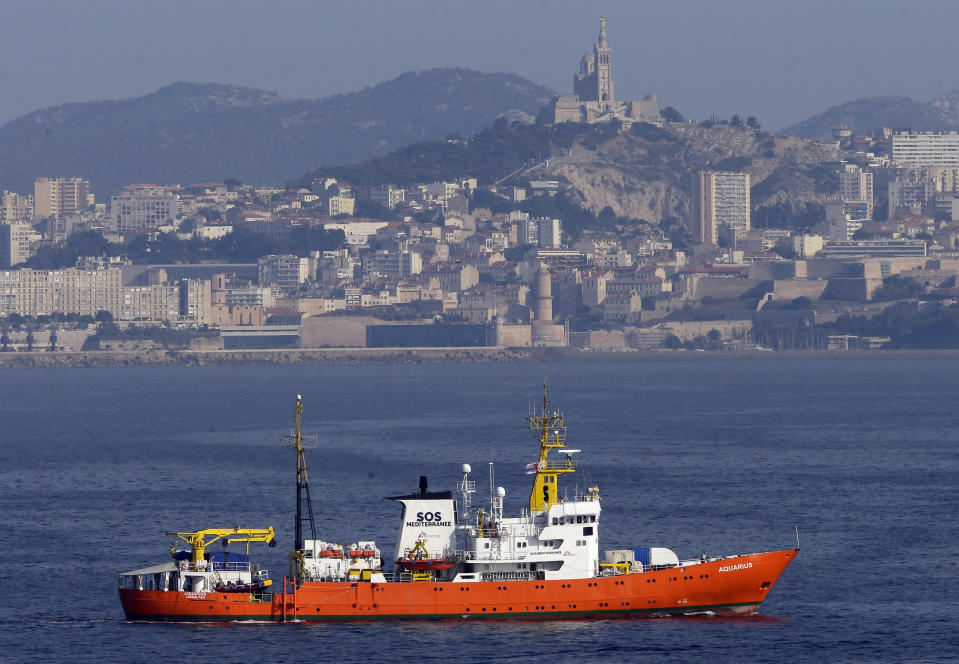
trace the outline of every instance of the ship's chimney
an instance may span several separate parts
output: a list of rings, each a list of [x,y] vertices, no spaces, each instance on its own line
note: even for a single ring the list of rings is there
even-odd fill
[[[419,487],[421,495],[426,495],[428,487],[428,483],[427,476],[420,476],[419,483]]]

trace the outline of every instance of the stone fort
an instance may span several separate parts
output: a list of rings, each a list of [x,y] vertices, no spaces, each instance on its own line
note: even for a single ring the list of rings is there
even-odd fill
[[[614,93],[614,82],[612,74],[611,46],[606,34],[606,18],[601,16],[599,37],[591,52],[587,52],[582,58],[579,71],[574,75],[573,94],[561,94],[540,112],[539,121],[550,125],[567,121],[593,123],[607,122],[617,119],[625,123],[642,122],[663,124],[655,96],[649,95],[640,100],[626,101],[616,101]]]

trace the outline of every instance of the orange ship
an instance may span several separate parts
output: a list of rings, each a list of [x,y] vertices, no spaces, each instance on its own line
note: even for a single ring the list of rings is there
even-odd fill
[[[386,569],[375,541],[362,541],[346,546],[316,539],[304,452],[316,439],[300,436],[301,398],[297,397],[295,427],[287,439],[297,454],[297,512],[290,574],[275,590],[267,572],[249,561],[249,543],[275,544],[273,529],[224,528],[166,534],[191,546],[189,551],[173,551],[171,562],[120,574],[118,595],[129,620],[172,621],[273,621],[508,618],[539,619],[717,614],[753,615],[799,549],[683,560],[669,549],[652,547],[606,551],[600,557],[598,531],[602,507],[597,486],[571,499],[560,497],[561,478],[577,471],[576,450],[567,447],[563,414],[550,409],[544,390],[543,410],[527,419],[539,436],[539,458],[526,469],[535,476],[527,508],[515,517],[503,516],[504,488],[495,487],[490,463],[490,500],[485,508],[472,507],[475,484],[465,463],[456,499],[451,491],[431,492],[421,476],[419,492],[391,498],[403,504],[403,517],[393,570]],[[206,551],[215,542],[246,544],[247,552]],[[313,538],[305,538],[304,524]]]

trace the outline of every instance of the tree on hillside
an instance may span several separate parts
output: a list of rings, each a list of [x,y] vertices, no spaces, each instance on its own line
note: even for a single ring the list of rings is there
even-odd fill
[[[750,128],[757,131],[761,130],[761,126],[760,124],[755,116],[748,116],[746,121],[746,125]]]
[[[664,339],[663,346],[670,349],[675,350],[683,346],[683,344],[679,337],[673,334],[668,334]]]
[[[678,110],[671,106],[667,106],[660,110],[660,114],[666,122],[674,122],[679,123],[685,121],[684,117]]]

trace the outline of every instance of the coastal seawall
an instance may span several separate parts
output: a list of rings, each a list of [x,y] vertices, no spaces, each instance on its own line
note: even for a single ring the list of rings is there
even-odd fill
[[[348,348],[344,349],[280,349],[246,350],[156,350],[0,353],[0,368],[142,367],[147,366],[219,366],[361,364],[373,363],[410,364],[441,362],[476,363],[530,361],[529,351],[495,348],[370,349]]]
[[[768,360],[870,360],[915,359],[959,359],[959,350],[879,350],[763,352],[751,351],[673,352],[656,351],[648,352],[587,351],[567,348],[471,348],[375,348],[226,350],[157,350],[46,352],[42,351],[0,353],[0,369],[147,367],[290,365],[373,364],[478,363],[616,361],[729,361]]]

